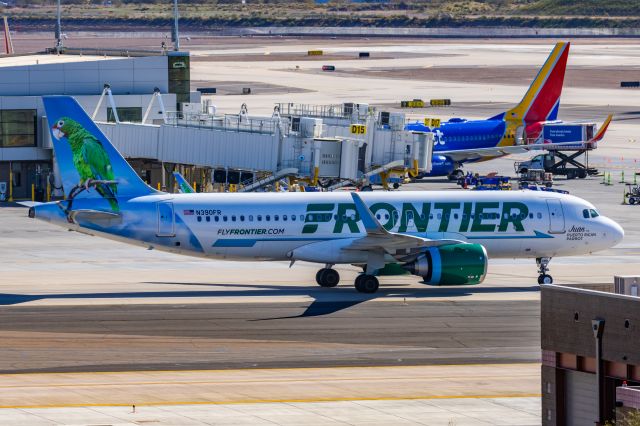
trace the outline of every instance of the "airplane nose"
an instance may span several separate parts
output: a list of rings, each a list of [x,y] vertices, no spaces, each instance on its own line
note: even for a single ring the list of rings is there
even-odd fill
[[[622,227],[616,222],[612,220],[607,218],[607,229],[606,231],[613,244],[610,246],[615,246],[623,240],[624,236],[624,231]]]

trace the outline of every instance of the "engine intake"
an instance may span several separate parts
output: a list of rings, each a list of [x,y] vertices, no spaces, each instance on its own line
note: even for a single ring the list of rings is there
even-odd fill
[[[485,248],[479,244],[460,243],[429,248],[414,261],[403,265],[404,269],[415,275],[423,277],[425,283],[435,285],[470,285],[482,283],[486,275],[488,260]]]

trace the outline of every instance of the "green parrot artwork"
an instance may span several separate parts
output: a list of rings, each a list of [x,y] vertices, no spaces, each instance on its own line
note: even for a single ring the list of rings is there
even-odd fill
[[[117,198],[117,187],[113,170],[109,157],[101,142],[81,125],[68,117],[61,117],[52,128],[52,133],[56,139],[66,138],[72,151],[73,164],[81,177],[77,187],[83,188],[89,193],[91,186],[94,186],[99,195],[108,201],[113,211],[118,213],[119,209]]]

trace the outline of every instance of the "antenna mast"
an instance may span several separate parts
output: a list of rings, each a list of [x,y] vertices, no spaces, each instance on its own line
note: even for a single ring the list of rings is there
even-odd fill
[[[62,34],[61,25],[61,0],[57,0],[57,17],[55,29],[55,33],[56,43],[55,48],[58,53],[62,50],[63,46]]]
[[[174,50],[179,52],[180,48],[179,34],[178,25],[179,14],[178,9],[178,1],[174,0],[174,20],[172,30],[172,41],[174,45]]]

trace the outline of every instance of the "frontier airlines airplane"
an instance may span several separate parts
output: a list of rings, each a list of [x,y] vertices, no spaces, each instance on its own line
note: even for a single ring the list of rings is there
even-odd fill
[[[55,152],[67,196],[66,200],[34,205],[29,210],[29,217],[45,220],[81,232],[176,253],[215,259],[291,261],[307,261],[323,265],[315,277],[321,287],[335,287],[341,278],[333,265],[352,264],[363,268],[363,273],[356,278],[355,287],[359,292],[374,293],[379,287],[378,276],[392,270],[407,271],[421,277],[426,284],[443,285],[479,284],[486,275],[488,258],[533,258],[539,263],[539,284],[552,283],[552,278],[547,273],[549,260],[555,256],[581,255],[608,248],[620,242],[624,233],[617,223],[598,214],[593,205],[577,197],[557,193],[530,191],[503,191],[487,192],[459,191],[292,193],[169,194],[157,191],[145,184],[72,97],[43,97],[52,135]]]

